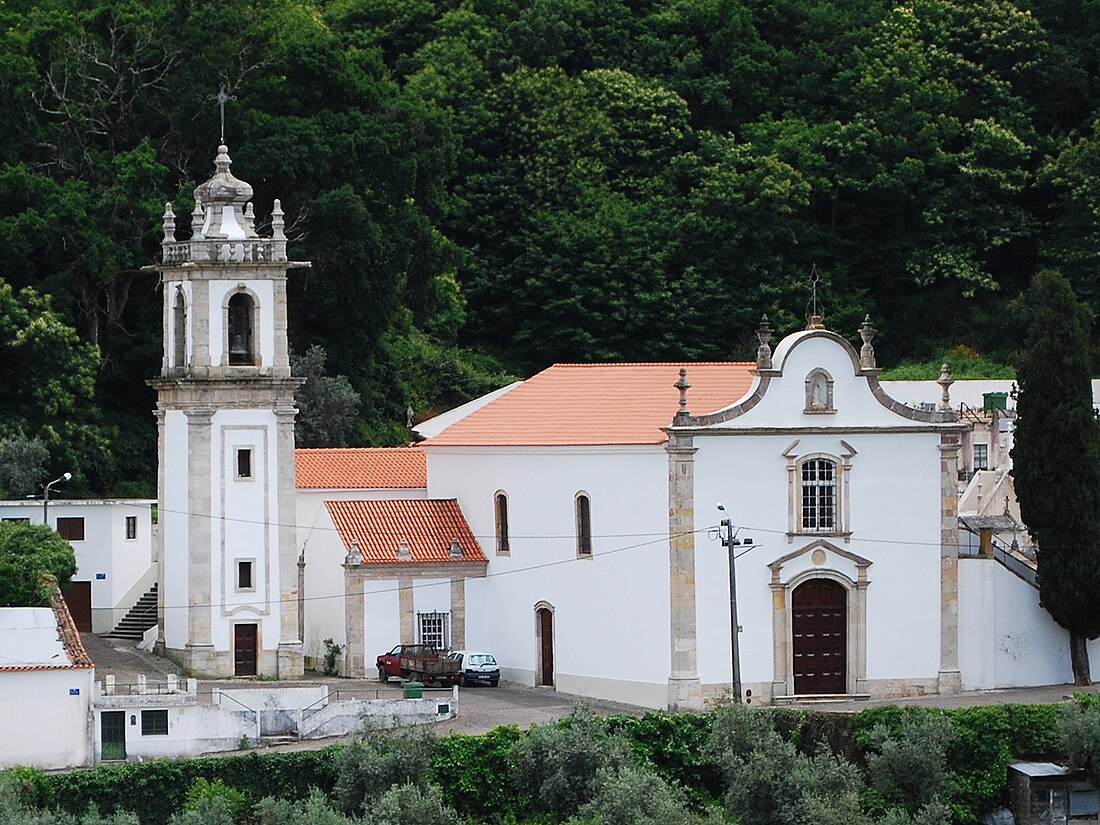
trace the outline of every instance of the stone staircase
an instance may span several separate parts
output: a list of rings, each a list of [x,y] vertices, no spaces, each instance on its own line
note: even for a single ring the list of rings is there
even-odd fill
[[[139,641],[143,638],[145,631],[157,624],[158,585],[154,584],[127,613],[110,633],[106,634],[108,638],[115,638]]]

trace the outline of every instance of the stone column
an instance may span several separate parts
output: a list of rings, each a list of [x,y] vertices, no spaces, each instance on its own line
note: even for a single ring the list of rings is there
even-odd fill
[[[668,680],[668,705],[670,709],[697,709],[702,707],[702,691],[697,669],[694,514],[694,449],[692,435],[669,431],[667,450],[669,465],[669,553],[670,577],[671,673]]]
[[[157,486],[158,522],[153,531],[153,549],[157,571],[158,594],[157,605],[157,622],[158,632],[154,650],[157,655],[164,656],[165,642],[165,580],[164,551],[164,532],[161,526],[165,515],[163,509],[165,501],[165,425],[166,408],[163,403],[158,402],[154,415],[157,423],[158,445],[158,482]]]
[[[465,649],[465,577],[451,578],[450,595],[451,617],[451,644],[453,649]]]
[[[411,644],[416,643],[415,611],[412,576],[406,574],[398,575],[399,599],[399,621],[400,641],[404,644]]]
[[[939,692],[943,694],[958,693],[961,689],[961,675],[959,670],[958,583],[958,464],[960,437],[956,432],[942,433],[940,442],[941,466],[941,636],[940,670],[938,676]]]
[[[273,367],[277,376],[281,376],[284,372],[289,375],[288,322],[286,285],[287,281],[285,272],[281,277],[272,279],[273,298],[274,302],[272,319],[274,336],[274,356]]]

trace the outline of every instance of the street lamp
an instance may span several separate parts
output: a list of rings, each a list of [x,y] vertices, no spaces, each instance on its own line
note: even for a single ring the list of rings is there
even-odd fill
[[[728,551],[730,606],[732,685],[733,701],[739,703],[743,702],[739,650],[739,637],[740,629],[738,620],[737,603],[736,572],[735,561],[737,556],[735,548],[742,545],[742,541],[738,538],[730,518],[726,516],[720,521],[720,533],[722,544]],[[725,515],[726,509],[722,503],[718,503],[716,508]],[[751,545],[753,539],[745,538],[744,544]]]
[[[72,476],[71,472],[65,472],[60,477],[49,482],[43,487],[43,524],[48,526],[48,513],[49,493],[53,485],[71,480]]]

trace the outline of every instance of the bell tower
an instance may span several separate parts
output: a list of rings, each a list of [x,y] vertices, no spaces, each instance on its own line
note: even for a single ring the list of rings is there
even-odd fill
[[[233,176],[227,146],[219,145],[212,177],[196,188],[189,240],[176,240],[176,218],[170,203],[165,206],[161,262],[155,265],[163,288],[163,358],[160,376],[148,382],[157,391],[160,614],[158,648],[192,675],[214,677],[265,675],[292,678],[304,673],[298,607],[295,519],[294,394],[301,381],[291,377],[287,337],[287,272],[310,264],[288,261],[281,203],[273,201],[270,236],[262,237],[255,231],[251,186]]]

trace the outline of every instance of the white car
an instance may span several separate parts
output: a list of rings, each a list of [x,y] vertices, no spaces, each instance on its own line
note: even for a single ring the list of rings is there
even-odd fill
[[[460,667],[459,674],[459,684],[463,686],[478,683],[487,683],[493,687],[497,687],[500,676],[500,670],[494,656],[485,652],[461,650],[456,650],[448,653],[448,658],[457,659]]]

